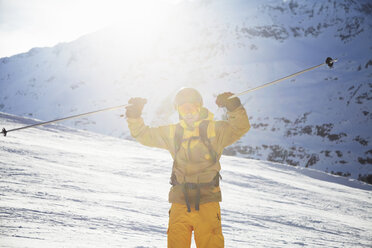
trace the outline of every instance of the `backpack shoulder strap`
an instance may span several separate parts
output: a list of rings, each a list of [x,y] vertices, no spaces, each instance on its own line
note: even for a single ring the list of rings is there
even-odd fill
[[[173,160],[173,164],[172,173],[170,179],[170,183],[173,187],[174,186],[178,184],[176,176],[174,172],[174,169],[176,165],[176,156],[178,152],[180,149],[183,138],[184,128],[178,123],[176,126],[175,130],[174,141],[174,149]]]
[[[182,126],[178,123],[176,126],[175,131],[174,142],[174,146],[175,150],[174,157],[175,158],[177,153],[179,150],[180,149],[183,137],[184,130]]]
[[[207,135],[207,131],[209,124],[209,120],[204,120],[200,123],[199,128],[199,134],[202,140],[208,139]]]
[[[208,126],[210,122],[209,120],[205,120],[201,122],[199,126],[199,132],[200,138],[201,140],[208,149],[212,159],[213,159],[214,163],[218,162],[217,161],[217,154],[214,149],[208,136],[207,129],[208,131]]]
[[[205,120],[200,123],[199,128],[199,132],[200,138],[203,143],[208,149],[211,156],[216,163],[217,161],[217,154],[214,149],[211,143],[207,133],[208,128],[210,120]],[[174,148],[175,150],[174,157],[175,159],[176,155],[180,148],[182,143],[184,130],[182,126],[178,123],[176,126],[175,130],[174,143]]]

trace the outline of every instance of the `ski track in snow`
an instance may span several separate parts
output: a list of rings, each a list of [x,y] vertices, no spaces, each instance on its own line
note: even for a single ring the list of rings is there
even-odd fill
[[[172,161],[170,155],[165,151],[142,146],[138,143],[64,127],[60,125],[50,125],[46,127],[28,129],[9,133],[7,137],[0,137],[0,247],[166,247],[166,235],[170,205],[167,200]],[[371,203],[371,186],[357,181],[330,175],[317,171],[267,162],[224,156],[221,161],[223,179],[221,183],[223,198],[221,205],[223,230],[225,238],[225,247],[372,247]],[[12,128],[32,123],[35,121],[0,113],[0,127]]]

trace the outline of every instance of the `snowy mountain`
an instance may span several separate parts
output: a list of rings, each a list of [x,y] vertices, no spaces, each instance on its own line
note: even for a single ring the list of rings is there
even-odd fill
[[[0,138],[0,186],[1,190],[0,199],[1,224],[0,229],[0,247],[148,247],[165,247],[169,204],[167,200],[172,162],[167,151],[145,147],[135,142],[57,125],[49,125],[44,127],[23,130]],[[370,247],[372,242],[371,211],[371,192],[372,186],[359,181],[329,174],[308,168],[295,167],[276,163],[226,156],[222,156],[222,178],[221,185],[223,197],[221,216],[226,247]],[[0,125],[17,127],[37,123],[36,120],[0,113]]]
[[[129,22],[88,35],[70,43],[63,43],[50,48],[35,48],[26,53],[0,59],[0,111],[45,120],[53,119],[126,103],[130,97],[139,96],[148,98],[148,103],[144,110],[144,117],[150,125],[160,125],[178,121],[172,106],[173,94],[182,86],[196,87],[203,93],[205,105],[220,119],[226,115],[214,105],[215,96],[225,91],[239,92],[321,63],[329,56],[340,59],[333,69],[323,67],[286,82],[245,95],[241,99],[250,117],[252,129],[241,141],[226,149],[226,154],[249,158],[272,161],[302,167],[308,167],[356,179],[372,182],[372,149],[371,144],[372,94],[372,45],[372,4],[368,1],[307,1],[303,0],[281,1],[205,0],[181,3],[173,7],[173,11],[160,22],[146,20],[141,24]],[[121,111],[105,113],[66,122],[66,125],[113,136],[131,139]]]

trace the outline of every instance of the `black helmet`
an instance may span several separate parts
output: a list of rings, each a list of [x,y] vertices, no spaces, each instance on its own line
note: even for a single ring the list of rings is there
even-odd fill
[[[174,106],[177,110],[177,106],[181,105],[185,103],[199,103],[202,107],[203,103],[203,100],[201,95],[196,89],[192,88],[181,88],[177,93],[174,100]]]

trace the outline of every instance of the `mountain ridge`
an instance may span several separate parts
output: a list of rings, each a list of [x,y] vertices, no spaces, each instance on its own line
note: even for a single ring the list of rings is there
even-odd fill
[[[196,87],[202,93],[206,107],[216,114],[217,119],[226,118],[224,113],[213,104],[217,94],[226,91],[239,92],[323,62],[327,56],[340,58],[333,69],[321,68],[277,85],[240,97],[251,119],[252,129],[240,142],[226,149],[225,154],[265,160],[312,168],[371,182],[371,131],[372,109],[371,58],[368,52],[372,50],[367,41],[372,39],[371,4],[367,1],[329,1],[325,3],[310,3],[306,1],[255,1],[213,1],[189,2],[178,5],[168,18],[174,21],[164,26],[150,24],[151,20],[137,30],[129,24],[120,28],[109,28],[83,37],[73,42],[59,44],[51,48],[35,48],[24,54],[0,59],[0,111],[47,120],[123,104],[132,96],[147,97],[149,103],[144,110],[145,121],[153,126],[177,122],[178,117],[171,106],[174,93],[182,86]],[[66,125],[124,138],[131,139],[124,120],[120,116],[124,111],[119,111],[68,121]],[[180,17],[175,21],[174,16]]]

